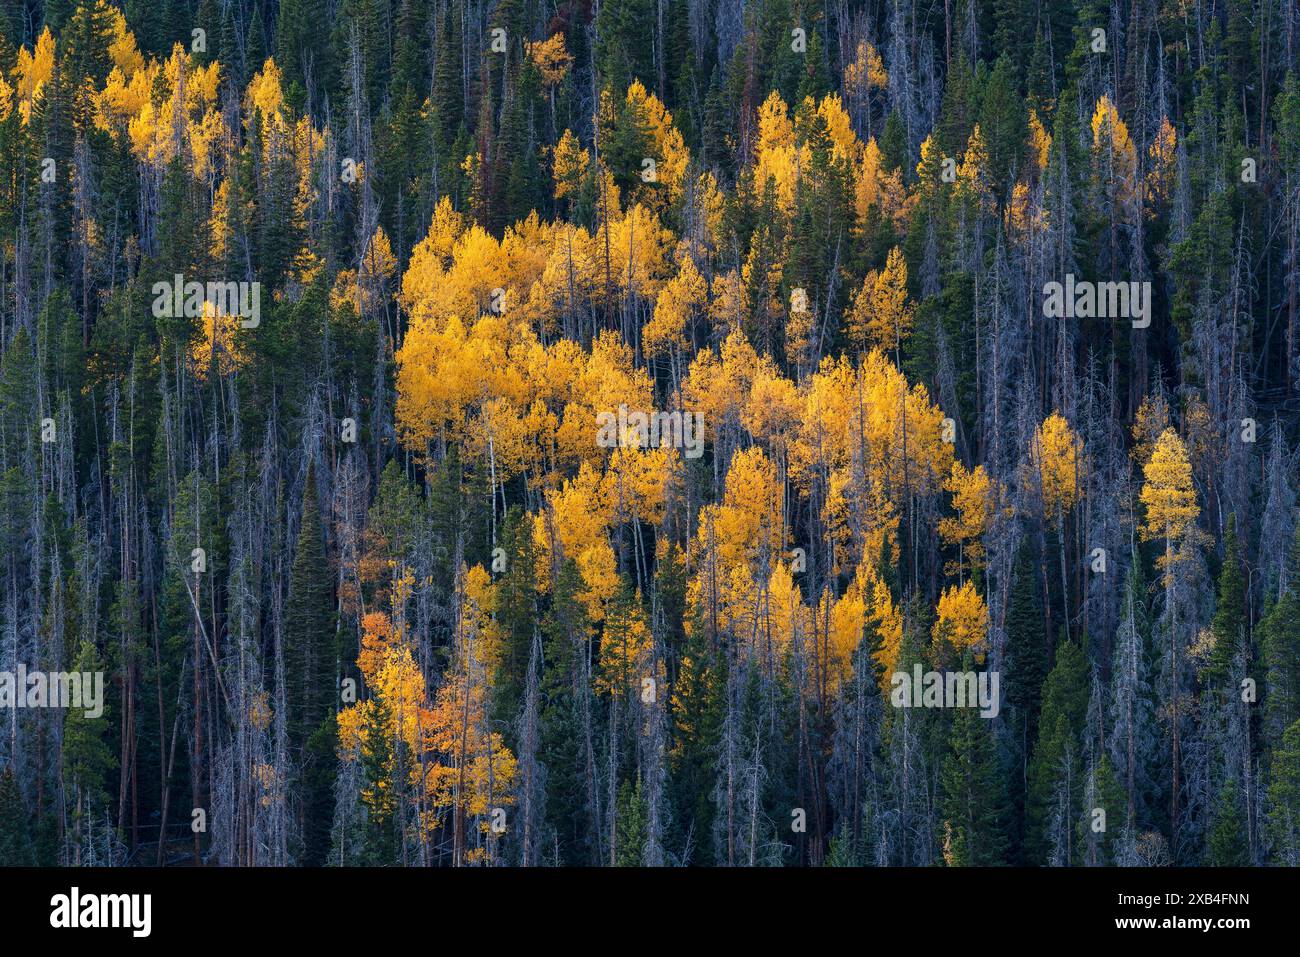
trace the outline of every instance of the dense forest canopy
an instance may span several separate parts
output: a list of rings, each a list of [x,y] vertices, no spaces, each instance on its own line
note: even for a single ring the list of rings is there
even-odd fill
[[[60,0],[0,0],[0,864],[447,865],[1080,865],[1300,863],[1300,12],[1294,0]],[[76,674],[96,707],[56,707],[29,682]],[[944,697],[966,675],[980,706]]]

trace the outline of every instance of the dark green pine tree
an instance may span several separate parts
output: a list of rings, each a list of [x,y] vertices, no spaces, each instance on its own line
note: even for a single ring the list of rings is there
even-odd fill
[[[459,18],[453,15],[453,5],[448,2],[443,9],[435,39],[435,56],[434,77],[431,97],[440,146],[447,147],[456,139],[464,118],[464,97],[462,77],[462,50]]]
[[[268,47],[263,15],[259,4],[254,3],[247,28],[245,49],[246,75],[250,78],[261,71],[268,56]]]
[[[991,866],[1006,864],[1007,841],[1004,828],[1009,815],[1004,784],[990,723],[975,706],[956,708],[952,721],[949,742],[950,750],[943,763],[940,779],[942,793],[941,804],[944,826],[945,858],[950,866]],[[969,651],[963,662],[963,669],[969,671],[973,668]]]
[[[1288,562],[1287,587],[1261,620],[1258,627],[1264,677],[1264,738],[1270,746],[1277,747],[1285,731],[1300,719],[1300,525],[1297,526]]]
[[[73,120],[77,130],[85,131],[92,125],[94,102],[86,90],[87,80],[100,85],[107,76],[112,66],[109,50],[112,39],[112,22],[110,8],[90,3],[81,3],[76,9],[72,17],[58,34],[59,44],[59,67],[72,94]]]
[[[300,754],[302,814],[300,862],[314,867],[324,864],[329,849],[336,764],[334,753],[338,661],[335,606],[317,498],[314,463],[308,469],[303,500],[302,518],[291,570],[284,626],[284,657],[289,745]]]
[[[503,650],[493,691],[493,705],[500,721],[512,727],[521,708],[533,639],[538,620],[538,600],[536,584],[536,558],[530,522],[520,505],[510,507],[502,527],[499,552],[494,555],[492,569],[494,575],[499,575],[497,620],[502,632]]]
[[[588,798],[584,776],[581,706],[587,688],[580,685],[583,664],[580,655],[586,655],[587,616],[578,596],[584,585],[575,562],[568,558],[561,567],[554,586],[552,601],[543,624],[544,659],[541,759],[547,770],[546,819],[555,829],[553,845],[556,864],[574,866],[592,863],[591,816],[584,811]]]
[[[729,108],[720,70],[715,70],[711,78],[704,104],[701,138],[701,155],[703,161],[709,168],[725,172],[728,180],[735,174],[737,158],[728,146],[728,139],[734,127],[735,119],[734,111]]]
[[[0,75],[8,76],[16,63],[17,47],[14,41],[14,28],[4,7],[0,5]]]
[[[302,847],[297,863],[306,866],[317,867],[325,865],[330,847],[334,807],[334,792],[338,762],[336,749],[338,738],[336,715],[330,714],[312,732],[305,744],[301,772],[302,817],[300,821],[302,840]]]
[[[818,101],[831,91],[832,87],[826,52],[821,30],[812,26],[809,30],[805,60],[801,73],[796,102],[801,102],[808,96]]]
[[[1088,671],[1083,652],[1076,643],[1064,639],[1058,646],[1055,665],[1044,683],[1038,738],[1029,767],[1026,818],[1025,859],[1032,863],[1045,863],[1061,836],[1051,834],[1053,817],[1062,810],[1064,822],[1072,822],[1081,786],[1080,739],[1086,715],[1089,693]],[[1068,837],[1069,826],[1063,826],[1062,833]],[[1057,808],[1064,796],[1065,808]]]
[[[395,98],[400,90],[407,89],[423,98],[428,89],[428,76],[426,72],[428,60],[428,38],[432,36],[426,0],[400,0],[395,22],[395,38],[392,72],[391,90]]]
[[[43,17],[45,26],[57,37],[73,13],[76,6],[76,0],[49,0],[44,4]]]
[[[1006,622],[1007,643],[1005,672],[1007,712],[1006,720],[1011,766],[1008,778],[1008,789],[1014,823],[1010,837],[1011,859],[1017,863],[1027,863],[1024,856],[1027,785],[1030,755],[1038,734],[1038,720],[1043,681],[1046,670],[1046,643],[1041,598],[1036,567],[1027,544],[1022,544],[1014,560]]]
[[[1250,865],[1248,844],[1244,817],[1236,781],[1230,778],[1225,781],[1220,793],[1212,824],[1207,838],[1206,857],[1205,863],[1209,866],[1226,867],[1241,867]]]
[[[258,276],[264,289],[276,289],[287,274],[299,249],[301,233],[295,208],[297,184],[297,174],[292,156],[287,151],[282,155],[274,156],[266,165],[264,177],[260,183],[256,216]]]
[[[368,718],[361,756],[363,774],[366,784],[363,794],[365,798],[365,817],[362,863],[369,866],[392,866],[399,862],[399,826],[396,801],[391,780],[395,763],[392,742],[389,737],[390,711],[381,697],[371,699],[375,705]]]
[[[973,67],[966,58],[965,53],[959,51],[951,65],[944,86],[938,128],[938,143],[945,157],[957,157],[964,153],[977,116],[978,91]]]
[[[707,62],[697,65],[692,42],[690,14],[691,0],[668,0],[668,13],[665,38],[668,87],[666,91],[665,105],[671,110],[686,144],[698,156],[700,125],[700,109],[706,89],[705,79],[711,71],[711,64]]]
[[[905,123],[896,111],[890,113],[886,121],[880,144],[883,165],[887,171],[900,170],[905,183],[912,178],[912,167]]]
[[[21,867],[35,865],[35,860],[29,835],[30,824],[27,812],[12,765],[7,765],[0,772],[0,867]]]
[[[1040,27],[1035,33],[1025,77],[1026,96],[1029,106],[1036,110],[1040,119],[1045,125],[1049,125],[1056,98],[1056,91],[1053,62],[1049,53],[1049,46],[1044,29]]]
[[[293,109],[301,109],[304,103],[308,69],[313,83],[318,90],[330,89],[335,76],[333,49],[323,25],[329,21],[326,0],[281,0],[276,35],[275,56],[288,88],[286,98]]]
[[[1127,803],[1123,789],[1116,778],[1108,756],[1103,754],[1090,770],[1083,789],[1084,803],[1079,825],[1078,845],[1079,853],[1077,862],[1087,866],[1113,866],[1116,862],[1116,852],[1125,822]]]
[[[176,156],[167,166],[163,175],[159,229],[159,235],[167,237],[167,242],[161,243],[157,263],[159,275],[169,281],[173,274],[180,273],[188,277],[193,274],[204,275],[207,257],[206,220],[202,211],[205,207],[200,200],[196,182],[186,169],[184,157]],[[160,331],[176,342],[185,344],[199,324],[198,318],[182,315],[162,317],[157,320]]]
[[[236,25],[234,4],[219,4],[220,14],[219,33],[209,33],[209,51],[213,51],[212,37],[216,38],[216,48],[224,65],[228,68],[231,81],[238,87],[242,89],[248,76],[245,60],[239,57],[239,47],[236,37]]]
[[[196,26],[204,31],[205,41],[203,51],[193,51],[192,55],[198,63],[205,66],[213,62],[222,62],[224,67],[228,67],[222,56],[222,3],[218,0],[200,0],[195,15]]]
[[[1024,102],[1018,91],[1014,66],[1008,56],[1003,54],[998,59],[981,92],[978,120],[988,151],[990,172],[995,186],[995,194],[999,203],[1005,200],[1014,176],[1019,174],[1027,133],[1027,115]]]
[[[291,570],[283,636],[288,727],[291,747],[301,749],[314,730],[335,713],[336,697],[335,611],[329,565],[326,557],[313,463],[308,469],[303,497],[301,522]]]
[[[512,94],[506,103],[499,131],[495,160],[497,164],[496,179],[502,185],[499,209],[501,227],[525,218],[532,210],[545,210],[546,188],[542,173],[544,166],[537,151],[538,111],[540,104],[540,75],[530,59],[526,59],[512,79]],[[640,157],[635,168],[640,171]]]
[[[993,14],[995,25],[993,32],[993,50],[997,53],[1006,56],[1014,69],[1017,80],[1023,71],[1027,52],[1026,26],[1032,24],[1034,20],[1030,13],[1026,0],[992,0]]]
[[[618,794],[615,827],[615,860],[618,867],[638,867],[642,865],[645,844],[648,836],[648,810],[639,779],[634,785],[628,781],[623,781]]]
[[[1286,729],[1273,753],[1269,774],[1268,801],[1268,827],[1274,846],[1274,858],[1280,864],[1291,867],[1300,866],[1300,719]]]
[[[621,195],[626,196],[638,189],[641,185],[642,158],[652,155],[649,131],[644,119],[639,111],[628,106],[624,99],[617,98],[614,116],[605,118],[601,132],[602,159],[619,188]]]
[[[88,717],[83,709],[70,709],[65,720],[63,735],[63,762],[65,778],[77,796],[76,805],[82,811],[89,814],[101,814],[107,794],[104,785],[107,773],[116,765],[115,755],[103,738],[104,731],[112,726],[107,719],[108,708],[106,703],[102,714],[95,718]],[[92,641],[82,640],[72,670],[81,673],[108,672]]]
[[[687,638],[678,665],[678,676],[672,694],[674,741],[670,756],[670,784],[673,805],[672,820],[680,822],[681,830],[674,848],[679,854],[685,851],[685,835],[689,832],[697,844],[692,861],[709,864],[717,860],[713,845],[715,803],[712,798],[714,761],[726,709],[727,665],[724,657],[715,646],[705,623],[697,619]]]
[[[409,561],[410,551],[414,545],[422,504],[416,491],[407,481],[398,459],[394,458],[389,461],[382,471],[375,499],[367,514],[367,541],[369,550],[382,561]]]
[[[1214,642],[1209,662],[1204,671],[1206,686],[1217,686],[1229,678],[1233,660],[1239,649],[1246,645],[1246,630],[1247,626],[1245,584],[1236,527],[1236,514],[1231,514],[1228,519],[1225,534],[1225,553],[1218,584],[1218,602],[1210,628]]]
[[[664,557],[657,561],[655,573],[655,588],[664,630],[663,635],[667,657],[674,664],[680,660],[681,651],[685,641],[685,630],[687,575],[682,550],[669,541]]]
[[[346,103],[350,81],[347,76],[354,52],[360,55],[365,93],[371,104],[380,104],[383,100],[384,81],[389,75],[389,42],[388,37],[389,17],[380,10],[388,6],[387,0],[342,0],[337,9],[331,38],[333,63],[337,64],[339,85],[334,98],[339,102]],[[315,27],[319,33],[323,24],[318,23]]]
[[[650,0],[619,0],[619,2],[602,4],[596,19],[597,42],[595,56],[598,75],[606,88],[611,89],[619,100],[633,79],[640,79],[647,89],[654,89],[656,79],[652,58],[653,45],[651,39],[655,34],[655,4]]]

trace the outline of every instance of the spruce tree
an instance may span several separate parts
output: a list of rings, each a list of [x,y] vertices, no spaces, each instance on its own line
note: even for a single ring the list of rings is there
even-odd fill
[[[1008,814],[1005,789],[990,723],[975,706],[968,706],[955,709],[949,739],[950,750],[943,763],[940,779],[946,860],[950,866],[987,866],[1006,864],[1006,840],[1004,827]],[[962,670],[970,671],[973,661],[967,651]]]
[[[536,562],[531,523],[519,506],[510,509],[503,524],[499,557],[504,561],[504,568],[497,568],[495,556],[493,571],[500,573],[497,595],[497,619],[502,633],[502,652],[494,685],[493,703],[499,719],[512,726],[521,706],[533,638],[538,619],[538,600],[536,584]]]
[[[1287,728],[1273,754],[1269,775],[1268,798],[1268,825],[1273,844],[1275,861],[1284,866],[1300,866],[1300,719]]]
[[[1241,565],[1240,548],[1236,531],[1236,515],[1229,515],[1225,535],[1225,553],[1218,585],[1218,603],[1211,627],[1214,643],[1209,662],[1203,674],[1207,685],[1217,685],[1228,679],[1234,656],[1245,643],[1246,618],[1245,583]]]
[[[1049,832],[1054,814],[1063,810],[1066,820],[1074,820],[1072,810],[1081,787],[1081,752],[1080,741],[1087,709],[1089,691],[1086,662],[1080,647],[1067,639],[1058,644],[1055,665],[1045,681],[1038,737],[1029,768],[1026,831],[1026,859],[1033,863],[1046,863],[1053,841]],[[1065,803],[1064,808],[1057,808],[1063,796]]]
[[[1298,522],[1290,555],[1287,576],[1287,587],[1261,620],[1259,628],[1264,677],[1264,736],[1271,746],[1276,746],[1287,728],[1300,718],[1300,524]]]
[[[647,837],[647,807],[642,792],[641,783],[638,779],[634,785],[628,781],[623,781],[618,794],[616,822],[616,862],[618,867],[638,867],[642,865],[644,848]]]
[[[1005,670],[1007,713],[1005,723],[1010,746],[1009,793],[1015,823],[1010,836],[1010,852],[1013,861],[1023,864],[1024,828],[1029,760],[1038,734],[1038,718],[1043,681],[1046,670],[1046,645],[1041,598],[1036,569],[1027,545],[1022,544],[1014,561],[1006,622],[1007,637]]]
[[[336,764],[333,753],[338,674],[336,620],[330,569],[325,552],[313,463],[308,468],[302,507],[302,518],[291,570],[283,637],[289,745],[296,754],[302,786],[301,831],[301,863],[316,867],[324,863],[329,848]]]
[[[286,691],[289,704],[288,724],[291,747],[300,751],[314,730],[335,713],[336,690],[335,615],[330,568],[326,557],[313,463],[308,468],[302,505],[301,522],[291,570],[283,633]]]
[[[1220,791],[1212,827],[1207,838],[1206,865],[1221,867],[1237,867],[1246,866],[1250,863],[1244,816],[1240,802],[1239,793],[1235,780],[1228,778]]]
[[[1108,756],[1103,754],[1089,770],[1084,782],[1078,841],[1079,854],[1076,862],[1085,866],[1112,866],[1116,864],[1117,850],[1125,827],[1127,800],[1114,772]]]
[[[12,765],[6,765],[0,772],[0,867],[16,867],[31,866],[35,864],[30,837],[30,822]]]
[[[582,733],[581,694],[587,690],[578,686],[587,645],[588,620],[578,596],[583,584],[579,571],[572,558],[562,564],[556,580],[551,605],[543,625],[544,642],[543,707],[541,760],[547,771],[546,818],[555,828],[554,846],[555,864],[579,865],[591,863],[590,815],[584,811],[587,798],[581,749]]]

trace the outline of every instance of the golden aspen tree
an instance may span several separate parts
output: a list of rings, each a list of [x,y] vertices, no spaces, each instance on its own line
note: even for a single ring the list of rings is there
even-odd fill
[[[1033,459],[1038,470],[1045,518],[1055,520],[1059,525],[1078,500],[1083,462],[1082,443],[1063,416],[1055,411],[1044,420],[1036,434],[1032,450]]]
[[[1176,832],[1178,826],[1180,797],[1181,727],[1179,717],[1182,680],[1179,659],[1180,643],[1177,625],[1178,608],[1175,598],[1174,567],[1185,555],[1174,546],[1199,540],[1195,524],[1200,511],[1193,484],[1192,469],[1186,447],[1176,431],[1171,426],[1161,433],[1143,470],[1145,480],[1139,495],[1145,512],[1140,531],[1143,541],[1164,541],[1164,553],[1156,562],[1163,572],[1172,671],[1171,694],[1171,818]]]
[[[55,41],[48,25],[43,29],[32,51],[23,46],[18,50],[14,69],[15,85],[18,109],[25,125],[30,122],[34,104],[41,95],[45,85],[53,75],[55,56]]]
[[[662,102],[637,79],[629,85],[626,94],[626,106],[635,113],[648,135],[651,157],[655,162],[653,180],[641,183],[635,193],[635,199],[661,214],[680,199],[685,185],[685,179],[690,156],[680,132],[674,124],[672,114],[666,110]]]
[[[465,828],[466,819],[478,818],[480,832],[491,837],[491,826],[487,816],[492,807],[513,805],[512,785],[517,772],[517,762],[498,731],[491,730],[488,707],[491,677],[497,673],[501,648],[497,626],[492,616],[495,604],[495,587],[483,567],[462,568],[459,575],[460,615],[453,638],[453,658],[443,684],[439,687],[421,741],[420,754],[430,756],[434,763],[425,769],[425,790],[435,811],[446,809],[452,814],[454,835],[460,858],[468,861],[487,860],[487,847],[470,848]]]
[[[250,123],[254,113],[260,113],[265,124],[283,123],[284,98],[282,84],[282,74],[273,58],[268,58],[250,81],[245,94],[247,111]]]
[[[895,246],[889,253],[883,270],[870,272],[855,296],[846,320],[850,340],[862,351],[875,346],[897,352],[902,341],[910,332],[914,319],[914,310],[908,300],[906,287],[908,275],[906,263],[899,248]]]
[[[727,470],[723,501],[702,508],[693,551],[696,573],[687,586],[687,602],[694,616],[702,616],[711,626],[734,635],[748,649],[759,635],[762,618],[760,611],[762,591],[759,584],[783,557],[787,533],[784,524],[784,488],[775,466],[760,447],[736,451]]]
[[[923,195],[932,193],[939,186],[942,161],[942,150],[934,135],[930,134],[926,136],[921,145],[919,162],[915,168],[915,173],[918,179],[918,191]]]
[[[108,52],[115,69],[119,70],[124,78],[128,80],[145,66],[144,58],[140,52],[134,34],[129,30],[126,19],[122,12],[114,7],[109,7],[112,40]]]
[[[841,98],[834,94],[827,94],[816,106],[816,113],[823,121],[831,142],[832,154],[832,161],[852,168],[858,163],[863,147],[852,127],[851,119],[843,107]]]
[[[1147,172],[1144,181],[1144,201],[1150,208],[1170,199],[1175,184],[1178,140],[1177,132],[1166,116],[1162,116],[1160,125],[1148,148]],[[1158,210],[1148,208],[1148,214],[1154,216]]]
[[[879,643],[872,657],[880,670],[880,686],[883,694],[889,687],[891,675],[897,668],[902,647],[903,629],[903,617],[900,609],[894,601],[887,584],[872,572],[866,576],[870,589],[869,593],[868,620],[876,630]],[[864,568],[871,568],[864,564]]]
[[[827,623],[826,649],[827,659],[820,662],[824,677],[822,685],[827,695],[832,695],[852,676],[854,655],[864,636],[867,619],[867,608],[859,579],[855,578],[838,599],[832,599],[829,588],[824,591],[818,621]]]
[[[1143,540],[1164,540],[1166,553],[1160,562],[1166,573],[1174,561],[1174,545],[1183,540],[1192,531],[1200,511],[1192,479],[1192,470],[1185,445],[1174,428],[1168,427],[1159,436],[1143,469],[1145,481],[1139,495],[1145,511],[1141,532]]]
[[[656,525],[663,520],[667,488],[676,474],[679,460],[674,450],[666,446],[641,449],[629,443],[612,451],[604,476],[605,499],[611,503],[614,520],[621,522],[646,523]]]
[[[888,82],[888,74],[884,67],[882,58],[874,45],[863,39],[858,41],[853,59],[845,63],[842,73],[843,87],[850,100],[859,108],[864,108],[871,90],[887,88]]]
[[[883,218],[898,227],[905,221],[908,204],[906,192],[898,169],[885,172],[884,159],[875,139],[871,138],[861,150],[855,178],[854,209],[856,220],[855,227],[860,234],[865,230],[873,207]]]
[[[644,348],[649,355],[671,354],[675,357],[689,346],[688,332],[692,318],[706,306],[708,286],[690,257],[685,256],[677,274],[664,285],[657,298],[652,318],[642,331]]]
[[[616,593],[618,581],[616,559],[608,537],[614,517],[614,504],[608,500],[608,487],[601,473],[589,463],[583,462],[574,478],[566,480],[560,488],[547,490],[545,511],[534,523],[534,538],[540,564],[538,585],[546,590],[565,558],[573,560],[577,566],[584,586],[578,597],[593,623],[603,621],[607,599]]]
[[[983,661],[983,643],[987,635],[989,620],[987,606],[970,580],[961,585],[948,588],[941,594],[936,611],[937,617],[932,629],[932,637],[936,644],[948,643],[960,658],[961,653],[969,648],[977,652],[977,659]]]
[[[780,374],[772,363],[764,358],[753,377],[747,399],[741,411],[741,424],[750,435],[784,458],[789,443],[799,431],[803,402],[794,383]]]
[[[1068,605],[1069,590],[1067,569],[1066,530],[1067,518],[1079,499],[1084,466],[1082,442],[1062,415],[1054,410],[1043,422],[1034,436],[1030,455],[1037,470],[1042,501],[1044,524],[1055,528],[1059,545],[1060,582],[1064,602]],[[1069,614],[1067,608],[1066,620],[1068,629]]]
[[[710,288],[709,316],[713,326],[715,336],[724,340],[735,332],[741,331],[741,326],[746,307],[746,294],[738,271],[732,270],[717,274],[713,277]]]
[[[760,197],[771,182],[780,209],[787,215],[793,211],[796,183],[800,161],[800,152],[795,142],[794,130],[785,101],[777,91],[772,91],[758,110],[758,133],[753,170],[754,189]]]
[[[668,274],[674,240],[672,233],[662,226],[660,218],[654,211],[636,202],[622,215],[611,221],[603,221],[596,235],[597,267],[602,275],[606,274],[612,279],[615,291],[622,297],[653,298],[658,292]]]
[[[987,145],[980,127],[976,122],[968,140],[962,161],[957,170],[956,181],[958,195],[973,207],[990,211],[996,202],[992,177],[989,168],[990,163]]]
[[[458,632],[455,662],[431,704],[428,699],[423,673],[414,658],[404,630],[383,613],[368,613],[363,620],[360,652],[357,661],[371,696],[344,709],[338,716],[339,754],[344,761],[357,761],[372,734],[383,734],[414,758],[407,771],[414,814],[424,835],[440,827],[439,811],[453,813],[457,860],[482,858],[483,848],[468,849],[462,825],[464,817],[485,817],[492,805],[509,805],[513,800],[510,790],[516,771],[516,761],[498,733],[488,730],[486,708],[488,675],[492,672],[481,602],[489,585],[484,570],[464,571],[468,622]],[[397,806],[390,785],[397,769],[392,749],[382,777],[366,784],[361,798],[381,820],[390,817]],[[481,821],[485,833],[489,823]]]
[[[239,340],[241,318],[233,313],[219,313],[212,303],[204,301],[199,334],[191,347],[189,353],[196,377],[205,381],[210,377],[220,378],[231,374],[247,365],[248,357]]]
[[[357,276],[356,298],[357,312],[362,315],[367,315],[382,308],[383,301],[387,296],[388,285],[396,270],[397,263],[388,237],[382,226],[378,225],[364,251]]]
[[[571,130],[566,129],[558,142],[552,150],[552,164],[553,192],[554,198],[558,200],[576,194],[590,164],[590,152],[581,146]]]
[[[1052,138],[1042,122],[1037,112],[1031,108],[1028,114],[1028,131],[1027,156],[1030,163],[1030,168],[1036,176],[1040,176],[1046,171],[1049,159],[1052,142]]]
[[[550,87],[558,85],[567,74],[573,62],[573,57],[567,50],[563,32],[556,32],[549,39],[535,42],[526,42],[526,53],[538,69],[544,85]]]
[[[1097,102],[1091,121],[1093,159],[1095,174],[1116,189],[1115,202],[1123,208],[1129,207],[1136,196],[1137,182],[1137,168],[1135,148],[1126,125],[1119,116],[1117,108],[1108,95],[1104,94]]]
[[[773,662],[784,662],[792,650],[806,640],[811,633],[812,626],[811,615],[787,563],[778,562],[767,582],[765,614],[759,638],[765,645],[759,649]]]
[[[763,362],[740,328],[732,330],[723,342],[717,355],[710,350],[700,350],[692,361],[682,388],[683,402],[686,409],[701,415],[709,439],[715,441],[721,430],[739,422],[755,378]]]
[[[985,553],[982,541],[994,509],[994,484],[982,465],[968,471],[961,462],[954,462],[945,489],[952,494],[955,517],[943,517],[939,523],[939,534],[946,543],[958,547],[958,558],[945,569],[948,574],[961,578],[967,565],[974,571],[983,568]]]

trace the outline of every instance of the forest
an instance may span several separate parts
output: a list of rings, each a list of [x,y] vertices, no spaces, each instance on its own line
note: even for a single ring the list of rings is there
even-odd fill
[[[1297,866],[1300,850],[1300,4],[1285,0],[0,0],[0,866],[631,867]]]

